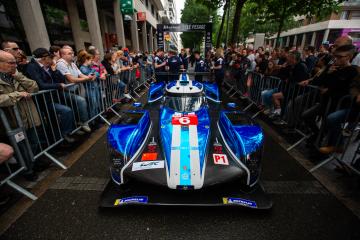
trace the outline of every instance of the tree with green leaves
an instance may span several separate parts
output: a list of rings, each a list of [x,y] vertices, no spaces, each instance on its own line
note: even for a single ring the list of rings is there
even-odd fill
[[[194,0],[186,0],[185,5],[184,3],[184,8],[181,12],[182,16],[181,17],[181,23],[200,23],[209,22],[211,17],[214,21],[216,18],[216,9],[213,9],[206,5],[198,2]],[[181,38],[183,46],[193,48],[199,49],[205,35],[194,32],[185,32],[181,34]]]
[[[197,0],[197,2],[206,6],[207,6],[210,11],[216,11],[223,6],[223,15],[221,21],[216,37],[216,45],[215,43],[216,48],[220,47],[222,33],[224,28],[225,16],[230,4],[230,0]]]
[[[236,3],[235,13],[233,21],[232,34],[231,33],[230,43],[233,44],[237,42],[238,35],[240,22],[242,9],[244,5],[247,1],[248,0],[237,0]]]
[[[242,17],[240,22],[239,35],[240,41],[245,41],[247,37],[248,37],[250,33],[265,33],[267,37],[277,32],[278,28],[278,24],[276,22],[268,21],[267,16],[262,13],[259,9],[261,8],[258,2],[249,0],[244,6],[241,13]],[[285,30],[296,27],[299,25],[293,18],[294,17],[289,17],[284,23],[283,30]]]
[[[320,18],[328,15],[337,10],[339,5],[344,0],[261,0],[257,11],[263,16],[263,18],[270,22],[277,23],[278,25],[276,43],[277,46],[280,36],[280,34],[284,27],[284,23],[295,16],[305,16],[309,17],[316,16]]]

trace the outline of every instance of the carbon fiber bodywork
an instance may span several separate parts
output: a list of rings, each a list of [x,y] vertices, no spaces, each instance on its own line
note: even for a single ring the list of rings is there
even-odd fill
[[[115,206],[133,204],[188,205],[237,205],[255,208],[270,208],[272,203],[258,183],[261,171],[261,162],[263,138],[262,129],[251,121],[243,112],[223,110],[213,102],[211,108],[202,95],[196,95],[201,101],[198,107],[193,107],[188,111],[179,111],[178,106],[173,106],[166,102],[166,95],[162,102],[158,101],[145,105],[142,110],[129,111],[126,117],[121,122],[110,127],[108,134],[108,145],[112,180],[103,195],[101,206]],[[196,104],[197,99],[188,101],[180,95],[181,100],[186,106]],[[174,83],[169,83],[168,88],[175,88]],[[203,93],[203,86],[194,86],[199,88]],[[158,196],[163,196],[162,201]],[[195,200],[198,194],[199,199]]]

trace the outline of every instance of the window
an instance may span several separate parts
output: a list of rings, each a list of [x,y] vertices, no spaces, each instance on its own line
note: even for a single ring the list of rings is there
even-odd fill
[[[351,15],[350,19],[354,19],[352,20],[356,19],[360,19],[360,11],[351,11]]]
[[[327,40],[331,43],[334,43],[337,38],[341,36],[341,34],[342,30],[340,29],[331,29],[329,33],[328,38]]]
[[[149,3],[149,1],[147,0],[146,0],[145,4],[146,2],[146,7],[148,7]]]
[[[340,17],[341,20],[345,20],[349,18],[349,11],[342,11]]]
[[[155,15],[154,5],[151,5],[151,11],[152,15]]]
[[[348,34],[353,40],[353,42],[357,42],[360,41],[360,32],[349,32]]]

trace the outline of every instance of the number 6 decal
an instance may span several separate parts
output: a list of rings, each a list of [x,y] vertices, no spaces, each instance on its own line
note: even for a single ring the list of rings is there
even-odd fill
[[[196,115],[187,115],[183,116],[173,116],[172,119],[172,125],[186,125],[184,126],[191,125],[198,125],[198,119]]]
[[[179,123],[182,125],[186,125],[190,124],[190,120],[189,117],[180,117],[179,119]]]

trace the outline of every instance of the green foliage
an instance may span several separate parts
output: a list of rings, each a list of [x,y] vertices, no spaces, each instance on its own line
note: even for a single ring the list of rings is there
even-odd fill
[[[216,23],[218,19],[216,12],[216,9],[211,8],[207,5],[201,3],[196,0],[186,0],[184,8],[181,12],[182,16],[181,17],[181,23],[204,23],[209,22],[210,18],[212,18],[212,21]],[[180,35],[182,41],[183,47],[195,48],[199,49],[205,35],[198,32],[185,32]]]
[[[278,38],[280,33],[284,28],[285,23],[291,19],[295,16],[300,16],[304,15],[308,17],[315,16],[322,18],[330,14],[338,9],[338,5],[344,0],[260,0],[257,11],[261,14],[263,19],[265,19],[271,23],[278,23],[278,28],[277,30],[278,34]]]
[[[269,36],[277,32],[278,28],[278,22],[274,21],[269,21],[268,16],[263,12],[259,11],[260,7],[256,1],[249,1],[244,6],[242,10],[242,18],[240,22],[240,41],[244,41],[248,37],[249,33],[264,33]],[[284,25],[283,30],[285,30],[296,27],[297,25],[292,16],[287,18]]]

